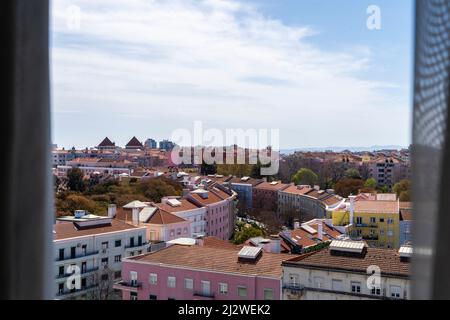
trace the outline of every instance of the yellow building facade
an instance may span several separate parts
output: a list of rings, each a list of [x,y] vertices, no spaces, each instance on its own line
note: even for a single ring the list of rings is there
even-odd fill
[[[358,201],[354,203],[353,214],[353,220],[350,225],[351,208],[329,212],[329,216],[332,220],[334,226],[348,226],[348,234],[352,237],[357,238],[361,238],[367,242],[370,246],[386,248],[399,248],[400,242],[400,222],[399,205],[398,201]]]

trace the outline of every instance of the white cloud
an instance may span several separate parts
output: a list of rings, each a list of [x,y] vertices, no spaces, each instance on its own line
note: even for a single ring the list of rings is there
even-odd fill
[[[401,104],[408,101],[392,100],[385,89],[396,87],[389,83],[382,83],[369,79],[372,66],[370,49],[360,46],[351,52],[325,52],[308,43],[308,38],[317,36],[313,28],[287,26],[280,21],[266,18],[256,8],[236,1],[214,0],[201,1],[87,0],[57,0],[52,2],[54,108],[56,125],[55,139],[68,143],[93,143],[105,134],[112,135],[117,142],[128,139],[130,135],[168,137],[173,129],[184,127],[191,128],[193,120],[203,120],[208,127],[229,128],[281,128],[281,145],[286,147],[310,145],[364,145],[389,142],[378,140],[383,134],[395,130],[407,132],[407,121],[402,124]],[[95,137],[74,135],[58,115],[74,112],[85,113],[84,122],[92,127],[108,114],[108,121],[121,123],[121,132],[114,131],[115,126],[98,125],[98,131],[94,128],[85,131]],[[66,10],[71,5],[77,5],[81,10],[80,29],[68,30]]]

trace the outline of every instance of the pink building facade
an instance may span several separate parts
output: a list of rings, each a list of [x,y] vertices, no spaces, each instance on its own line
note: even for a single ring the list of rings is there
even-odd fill
[[[177,245],[173,245],[158,252],[123,260],[122,275],[122,282],[114,287],[122,291],[122,300],[168,300],[172,299],[181,300],[277,300],[281,299],[281,263],[289,257],[279,254],[263,253],[263,257],[253,265],[248,263],[241,264],[237,258],[237,251],[227,249],[211,248],[205,248],[197,246],[190,247]]]
[[[200,189],[193,191],[188,195],[188,199],[192,202],[198,205],[206,208],[206,235],[216,237],[223,240],[228,240],[232,237],[234,230],[234,226],[235,210],[234,201],[236,198],[236,194],[233,190],[230,194],[220,189],[214,187],[207,190]]]

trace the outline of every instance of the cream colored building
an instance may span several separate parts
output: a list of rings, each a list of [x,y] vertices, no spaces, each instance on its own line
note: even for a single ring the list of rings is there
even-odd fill
[[[409,299],[411,287],[410,276],[410,257],[412,253],[412,247],[401,247],[399,251],[391,249],[370,248],[363,242],[333,240],[330,247],[320,251],[291,259],[283,262],[283,276],[282,280],[283,294],[283,299],[288,300],[357,300],[390,299]]]

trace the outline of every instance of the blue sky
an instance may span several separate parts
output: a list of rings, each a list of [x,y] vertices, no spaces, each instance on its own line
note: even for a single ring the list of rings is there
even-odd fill
[[[201,120],[205,128],[280,129],[280,148],[342,146],[404,145],[410,144],[412,46],[412,1],[319,0],[241,1],[207,0],[203,1],[89,0],[60,0],[52,2],[52,79],[53,141],[61,146],[92,147],[106,135],[121,145],[135,135],[141,140],[170,138],[173,131],[182,128],[192,130],[194,121]],[[368,5],[378,5],[381,10],[381,30],[371,31],[366,26]],[[67,8],[80,8],[75,25]]]

